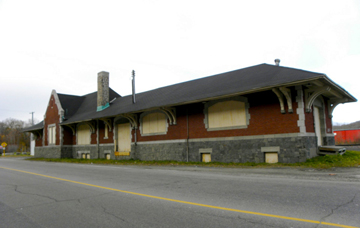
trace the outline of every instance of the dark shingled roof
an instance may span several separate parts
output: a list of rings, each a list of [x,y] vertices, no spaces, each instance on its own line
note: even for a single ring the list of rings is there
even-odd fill
[[[88,117],[92,116],[97,113],[102,113],[96,111],[97,105],[97,92],[92,92],[94,93],[91,93],[81,97],[81,102],[80,99],[76,98],[78,103],[74,104],[73,103],[71,107],[72,109],[65,117],[66,120],[63,122],[68,122],[69,119],[72,122],[79,120],[83,120],[94,119]],[[117,101],[121,96],[113,90],[110,87],[109,91],[110,101],[114,99],[115,97]],[[61,101],[61,104],[65,112],[66,113],[65,109],[69,108],[64,104]],[[69,98],[69,103],[71,103],[71,101]],[[110,107],[108,109],[112,107],[110,105]],[[72,115],[69,113],[73,113]]]
[[[27,128],[25,128],[21,131],[25,132],[34,131],[43,129],[44,125],[44,121],[43,121],[39,122],[39,123]]]
[[[206,77],[164,87],[141,93],[136,94],[136,103],[132,104],[132,95],[121,97],[117,93],[110,89],[110,99],[117,98],[109,107],[101,111],[97,112],[97,92],[92,93],[84,96],[76,96],[59,94],[59,98],[65,113],[65,119],[61,124],[67,124],[101,118],[114,116],[125,113],[131,113],[138,112],[152,108],[178,105],[213,99],[228,96],[243,94],[270,89],[274,87],[285,86],[296,83],[304,83],[308,81],[324,78],[328,83],[333,85],[343,94],[350,98],[350,102],[357,100],[342,88],[330,80],[325,74],[312,72],[291,68],[266,64],[261,64],[237,70]]]
[[[62,106],[64,110],[64,114],[65,118],[66,119],[74,115],[79,108],[81,104],[84,100],[86,95],[84,96],[79,96],[63,94],[58,94],[59,99]]]

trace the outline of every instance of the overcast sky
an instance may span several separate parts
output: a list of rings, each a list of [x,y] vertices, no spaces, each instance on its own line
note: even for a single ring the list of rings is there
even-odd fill
[[[97,73],[101,71],[110,71],[110,87],[123,96],[131,93],[131,70],[136,70],[136,91],[140,92],[184,81],[190,80],[263,63],[274,64],[274,58],[282,59],[279,65],[323,73],[360,100],[360,1],[287,1],[239,1],[183,0],[179,1],[159,0],[117,0],[111,1],[69,0],[0,0],[0,121],[10,117],[27,121],[31,116],[30,112],[34,112],[34,118],[42,121],[52,89],[65,94],[84,95],[97,90]],[[336,106],[332,122],[347,123],[360,120],[360,104],[356,102]]]

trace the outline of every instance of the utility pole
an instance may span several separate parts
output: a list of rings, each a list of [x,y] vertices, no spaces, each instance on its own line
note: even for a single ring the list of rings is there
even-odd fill
[[[31,115],[32,113],[32,127],[34,125],[34,121],[33,116],[34,112],[30,112]]]

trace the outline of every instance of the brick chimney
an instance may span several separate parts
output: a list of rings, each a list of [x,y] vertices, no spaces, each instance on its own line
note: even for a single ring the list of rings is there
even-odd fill
[[[101,111],[109,107],[109,73],[104,71],[98,73],[98,82],[97,101],[97,111]]]

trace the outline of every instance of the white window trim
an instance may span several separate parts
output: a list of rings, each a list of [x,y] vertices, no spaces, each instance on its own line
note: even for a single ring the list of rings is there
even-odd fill
[[[52,124],[48,125],[47,130],[47,132],[48,136],[47,134],[48,145],[55,145],[56,143],[56,124]],[[51,142],[51,140],[52,138],[50,134],[51,134],[51,133],[50,129],[53,128],[54,128],[54,135],[53,139],[54,137],[54,142]]]
[[[248,99],[246,97],[238,96],[239,97],[227,98],[223,99],[215,100],[205,103],[204,110],[204,116],[205,114],[204,123],[207,130],[208,131],[213,131],[226,130],[239,129],[243,129],[247,128],[250,122],[250,118],[249,107]],[[231,100],[236,101],[244,102],[245,104],[245,109],[246,121],[246,125],[232,126],[227,127],[211,128],[209,126],[208,113],[209,107],[210,107],[218,103],[228,101],[233,101]]]
[[[140,132],[141,136],[146,136],[161,135],[165,135],[167,134],[169,125],[168,116],[166,113],[160,110],[154,110],[152,111],[145,112],[141,114],[140,115],[140,121],[139,119],[140,125]],[[164,114],[166,118],[165,117],[166,122],[165,127],[165,131],[163,132],[152,133],[148,133],[144,134],[143,131],[143,118],[147,115],[154,113],[160,113]]]

